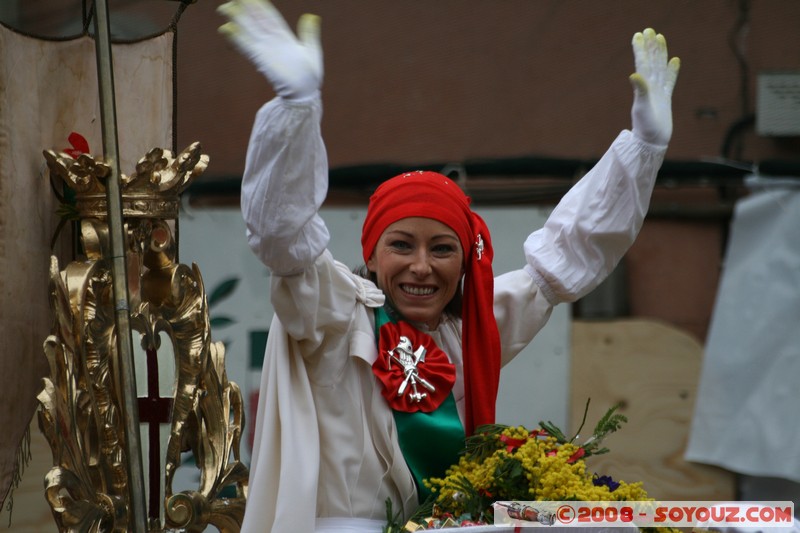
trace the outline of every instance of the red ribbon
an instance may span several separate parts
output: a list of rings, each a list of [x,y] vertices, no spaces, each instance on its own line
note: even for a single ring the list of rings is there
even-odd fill
[[[527,442],[528,438],[512,438],[505,435],[501,435],[500,439],[506,446],[506,452],[510,453],[517,448],[518,448]]]
[[[371,368],[383,386],[382,394],[393,409],[405,412],[432,412],[446,399],[453,387],[456,378],[455,367],[449,360],[445,352],[441,350],[430,336],[417,330],[407,322],[399,321],[395,323],[386,323],[380,328],[379,355]],[[400,337],[407,337],[410,341],[412,351],[416,351],[420,346],[426,349],[424,357],[416,366],[417,376],[434,387],[434,391],[425,387],[420,379],[416,379],[416,391],[424,396],[417,401],[412,398],[413,388],[411,381],[399,359],[397,348],[400,343]],[[404,382],[407,383],[402,394],[397,393]],[[389,354],[393,351],[396,359]]]
[[[585,452],[584,448],[580,447],[567,459],[567,463],[573,463],[584,456],[586,452]]]

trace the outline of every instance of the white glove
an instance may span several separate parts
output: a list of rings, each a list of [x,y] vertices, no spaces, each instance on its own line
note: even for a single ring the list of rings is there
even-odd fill
[[[668,61],[667,45],[664,36],[649,28],[634,35],[632,41],[636,72],[629,77],[634,89],[634,102],[632,108],[632,131],[640,139],[650,143],[663,146],[668,144],[672,134],[672,120],[671,101],[673,89],[680,69],[680,59],[675,57]]]
[[[275,7],[267,0],[233,0],[218,7],[218,12],[230,20],[219,28],[220,32],[231,40],[244,55],[249,58],[271,83],[275,93],[286,99],[298,101],[314,96],[321,87],[323,75],[322,51],[320,41],[320,17],[306,13],[298,19],[297,38]]]

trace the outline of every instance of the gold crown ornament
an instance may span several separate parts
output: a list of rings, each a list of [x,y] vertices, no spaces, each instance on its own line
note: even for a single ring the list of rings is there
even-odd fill
[[[120,174],[120,185],[123,217],[174,219],[178,218],[181,194],[197,176],[201,175],[207,167],[210,158],[202,152],[201,143],[195,142],[174,157],[171,151],[161,148],[153,148],[137,162],[133,175]],[[111,167],[100,158],[83,153],[74,157],[68,153],[45,150],[44,155],[52,178],[57,178],[75,192],[77,210],[81,218],[106,218],[108,209],[105,182],[111,174]]]

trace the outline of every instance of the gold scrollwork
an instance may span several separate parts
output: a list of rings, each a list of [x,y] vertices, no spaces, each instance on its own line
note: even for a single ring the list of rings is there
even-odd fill
[[[145,197],[134,217],[125,220],[131,328],[139,333],[143,350],[159,351],[162,333],[171,339],[176,378],[169,417],[170,434],[163,455],[163,520],[150,518],[150,531],[181,530],[195,532],[214,524],[223,533],[240,531],[247,494],[248,469],[240,460],[239,449],[245,420],[241,390],[226,378],[224,344],[212,341],[207,299],[199,268],[176,263],[176,243],[169,223],[162,215],[173,210],[159,207],[148,213],[144,203],[177,205],[177,192],[204,169],[208,161],[196,142],[174,159],[168,151],[154,148],[140,162],[122,197],[131,205]],[[51,370],[39,395],[39,424],[52,450],[54,466],[45,478],[46,496],[60,531],[127,531],[128,517],[126,454],[116,342],[116,332],[107,225],[101,218],[93,217],[88,196],[96,197],[104,166],[84,155],[71,164],[67,155],[44,152],[52,172],[77,187],[78,203],[90,211],[82,211],[81,234],[86,260],[70,262],[62,271],[55,257],[50,260],[50,298],[55,318],[52,332],[43,344]],[[173,481],[183,453],[191,450],[200,473],[199,486],[174,494]]]

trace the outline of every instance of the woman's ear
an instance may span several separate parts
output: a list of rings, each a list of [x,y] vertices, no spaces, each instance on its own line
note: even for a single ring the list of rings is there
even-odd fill
[[[366,263],[366,267],[370,272],[375,273],[377,269],[377,267],[375,257],[375,253],[374,250],[372,254],[369,258]]]

